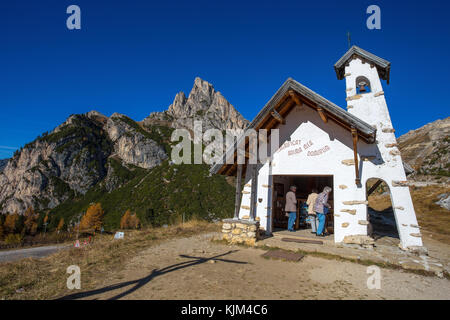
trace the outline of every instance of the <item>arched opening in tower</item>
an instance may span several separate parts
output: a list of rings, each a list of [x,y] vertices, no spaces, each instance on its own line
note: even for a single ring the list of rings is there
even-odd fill
[[[367,211],[367,215],[369,223],[368,228],[368,234],[376,240],[378,244],[398,245],[399,241],[399,236],[392,202],[391,193],[388,185],[382,179],[374,178],[369,178],[366,183],[366,191],[368,203]]]

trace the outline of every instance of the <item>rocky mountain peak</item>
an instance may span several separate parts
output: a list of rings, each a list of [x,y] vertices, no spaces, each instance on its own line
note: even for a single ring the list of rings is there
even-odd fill
[[[244,129],[249,123],[225,98],[220,92],[216,91],[212,84],[196,76],[193,87],[187,98],[183,92],[177,93],[172,103],[166,112],[154,112],[147,118],[143,122],[147,124],[153,124],[158,122],[171,120],[170,125],[175,128],[182,128],[193,129],[193,120],[202,120],[204,129],[216,128],[221,130],[230,129]]]
[[[203,102],[205,106],[211,105],[212,101],[213,98],[216,92],[212,84],[198,77],[196,77],[194,81],[194,85],[189,95],[188,101],[189,99],[193,102],[199,102],[203,104]]]

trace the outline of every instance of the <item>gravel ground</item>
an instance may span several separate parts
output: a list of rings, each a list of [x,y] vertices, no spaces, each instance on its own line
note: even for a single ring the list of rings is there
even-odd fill
[[[338,261],[307,255],[299,262],[290,262],[263,258],[264,249],[227,245],[209,241],[210,235],[200,235],[188,238],[170,240],[142,252],[129,261],[123,270],[107,280],[96,290],[88,292],[81,291],[66,298],[99,299],[450,299],[450,280],[413,274],[401,270],[380,269],[380,289],[369,289],[367,285],[369,276],[367,267],[356,263]]]

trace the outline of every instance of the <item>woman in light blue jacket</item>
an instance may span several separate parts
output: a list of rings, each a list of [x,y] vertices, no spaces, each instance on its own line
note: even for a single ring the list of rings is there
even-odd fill
[[[330,209],[330,205],[328,204],[328,200],[329,194],[332,190],[332,188],[327,186],[323,189],[323,192],[319,194],[317,198],[314,207],[315,212],[316,210],[317,217],[319,221],[319,225],[317,229],[316,235],[319,236],[325,236],[324,231],[325,223],[325,219],[326,209]]]

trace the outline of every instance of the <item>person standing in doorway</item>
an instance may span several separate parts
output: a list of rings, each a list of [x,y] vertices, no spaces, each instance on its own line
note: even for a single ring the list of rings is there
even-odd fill
[[[332,188],[327,186],[323,189],[323,191],[318,196],[315,203],[314,207],[319,223],[316,233],[317,236],[325,236],[324,230],[325,226],[325,216],[326,212],[325,208],[329,208],[332,207],[328,204],[328,200],[329,194],[332,190]]]
[[[295,223],[296,219],[297,204],[296,193],[297,187],[295,186],[291,186],[289,192],[287,192],[286,197],[285,211],[288,215],[289,219],[288,220],[288,230],[292,232],[294,231],[293,227]]]
[[[317,189],[313,188],[311,193],[308,197],[306,203],[308,207],[308,217],[310,221],[311,227],[311,231],[312,233],[316,233],[317,227],[319,222],[316,213],[314,209],[314,206],[318,196],[318,192]]]

